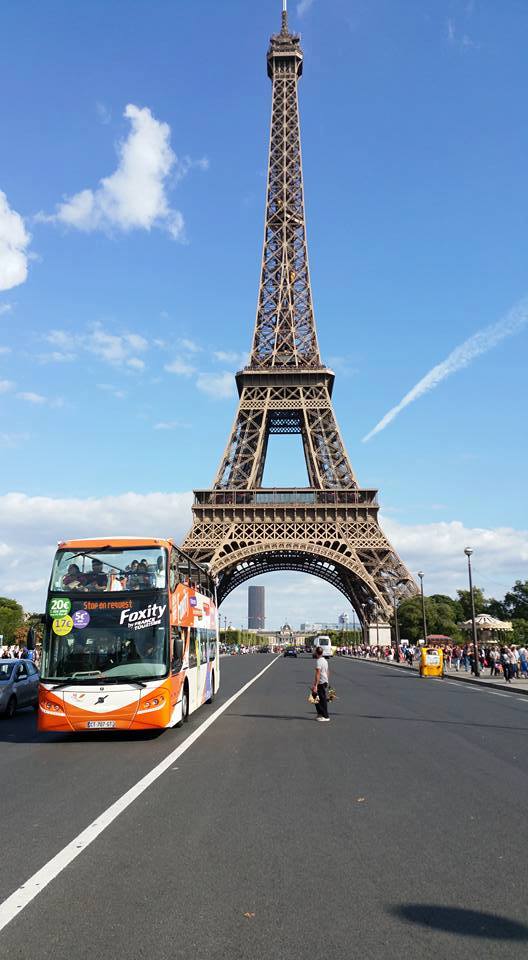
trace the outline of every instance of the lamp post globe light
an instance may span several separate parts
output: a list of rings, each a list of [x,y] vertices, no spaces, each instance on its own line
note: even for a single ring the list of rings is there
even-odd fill
[[[420,581],[421,602],[422,608],[422,619],[423,633],[424,645],[427,646],[427,627],[424,595],[423,584],[424,573],[419,570],[418,574]]]
[[[478,643],[475,612],[474,597],[472,577],[471,556],[473,552],[472,548],[466,547],[464,551],[468,561],[468,569],[470,593],[472,626],[473,652],[473,672],[476,677],[480,677]]]

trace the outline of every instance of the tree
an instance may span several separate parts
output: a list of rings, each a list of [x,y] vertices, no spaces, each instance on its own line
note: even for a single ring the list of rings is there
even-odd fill
[[[458,602],[460,610],[460,617],[461,621],[465,621],[471,619],[472,615],[471,595],[469,590],[457,590]],[[488,612],[488,602],[484,595],[484,591],[480,588],[474,586],[473,591],[475,610],[476,615],[486,612]]]
[[[16,632],[23,622],[23,611],[22,606],[12,599],[0,597],[0,635],[3,635],[3,643],[11,643],[15,641]]]
[[[504,604],[505,611],[509,619],[521,619],[528,620],[528,580],[525,581],[517,580],[512,590],[506,593]]]
[[[444,635],[457,640],[462,637],[458,626],[460,614],[459,603],[448,596],[442,595],[434,595],[425,599],[425,605],[428,635],[435,634]],[[400,637],[415,642],[423,638],[423,622],[421,597],[417,596],[401,602],[398,609],[398,616]]]
[[[512,620],[513,632],[513,642],[517,645],[528,645],[528,619],[517,618]]]

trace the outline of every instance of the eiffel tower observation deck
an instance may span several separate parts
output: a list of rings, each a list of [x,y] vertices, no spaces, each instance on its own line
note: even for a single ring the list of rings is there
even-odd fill
[[[310,280],[305,219],[298,90],[304,60],[299,36],[289,31],[287,1],[283,0],[281,31],[271,37],[267,58],[268,74],[272,82],[272,112],[263,257],[254,336],[249,364],[235,376],[240,400],[231,433],[212,489],[195,491],[192,528],[184,543],[184,550],[203,563],[207,563],[218,580],[219,602],[246,580],[275,570],[294,570],[312,574],[332,583],[350,601],[364,627],[390,616],[394,598],[415,595],[416,584],[379,526],[377,491],[359,487],[334,414],[332,396],[335,374],[322,363],[317,337]],[[268,441],[272,434],[299,434],[302,439],[307,471],[308,487],[271,489],[262,488]]]

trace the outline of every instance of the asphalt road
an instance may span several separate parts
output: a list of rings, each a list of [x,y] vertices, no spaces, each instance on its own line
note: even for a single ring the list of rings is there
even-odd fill
[[[322,956],[339,960],[405,958],[525,958],[528,946],[526,828],[528,699],[454,683],[429,680],[392,668],[336,658],[330,676],[339,693],[330,724],[316,724],[306,698],[313,661],[280,658],[158,779],[0,933],[0,954],[10,958],[117,960],[203,960],[298,960]],[[31,712],[0,722],[1,777],[0,902],[77,836],[87,825],[202,724],[217,707],[273,659],[263,656],[223,659],[222,690],[214,704],[195,713],[186,729],[139,736],[37,737]]]

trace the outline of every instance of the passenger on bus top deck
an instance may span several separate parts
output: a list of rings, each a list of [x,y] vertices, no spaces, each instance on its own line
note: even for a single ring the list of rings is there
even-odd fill
[[[103,572],[103,564],[101,560],[97,559],[92,559],[92,570],[86,575],[85,586],[88,589],[100,589],[105,590],[108,585],[108,575]]]
[[[157,559],[155,575],[156,583],[156,587],[161,588],[165,586],[165,572],[164,561],[163,556],[160,555]]]
[[[142,559],[139,564],[138,571],[137,570],[138,575],[139,585],[142,587],[147,587],[152,585],[152,579],[149,571],[147,559]]]
[[[67,573],[62,578],[63,587],[68,588],[78,589],[83,585],[82,580],[82,575],[79,566],[74,563],[69,565]]]

